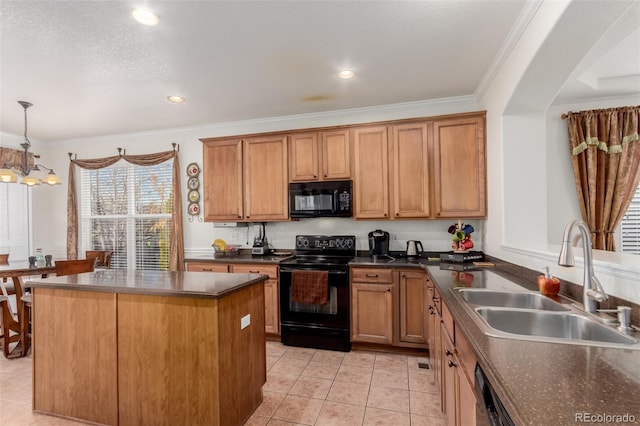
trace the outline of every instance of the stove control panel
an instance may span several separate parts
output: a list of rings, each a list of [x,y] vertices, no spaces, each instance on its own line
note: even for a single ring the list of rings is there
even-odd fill
[[[355,242],[355,236],[335,236],[299,235],[296,238],[296,247],[298,250],[319,251],[325,252],[329,251],[350,250],[355,250],[356,245]]]

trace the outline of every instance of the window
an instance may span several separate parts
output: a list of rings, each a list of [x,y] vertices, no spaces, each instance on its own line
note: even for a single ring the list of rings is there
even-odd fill
[[[640,186],[638,186],[631,203],[621,223],[621,231],[622,251],[640,255]]]
[[[80,219],[83,250],[113,250],[111,268],[169,270],[169,252],[171,233],[172,171],[173,159],[154,166],[136,166],[122,160],[112,166],[96,170],[82,170],[81,181]]]
[[[9,183],[0,183],[0,253],[9,253],[9,261],[27,261],[30,251],[29,218],[30,216],[28,187],[25,185]]]

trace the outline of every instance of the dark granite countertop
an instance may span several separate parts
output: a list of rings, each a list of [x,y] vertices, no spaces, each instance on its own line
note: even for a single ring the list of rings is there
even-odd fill
[[[199,256],[185,259],[185,262],[199,262],[222,263],[226,264],[231,263],[240,263],[263,264],[277,264],[286,259],[288,259],[294,256],[294,250],[283,251],[292,254],[284,256],[276,256],[272,254],[271,255],[261,256],[251,255],[250,250],[246,253],[240,253],[232,255],[226,255],[215,257],[213,255],[207,256]]]
[[[549,343],[498,338],[485,335],[459,300],[453,296],[451,288],[463,286],[481,288],[508,289],[518,284],[529,290],[537,290],[537,284],[519,279],[496,268],[479,269],[465,272],[466,282],[460,282],[460,274],[435,266],[427,266],[426,269],[437,285],[456,322],[456,333],[462,332],[475,353],[478,361],[507,410],[516,424],[547,425],[564,425],[575,424],[578,413],[588,413],[592,415],[635,415],[634,423],[640,420],[640,351],[634,350],[555,343]],[[613,420],[611,424],[620,423]]]
[[[157,271],[110,269],[74,275],[60,276],[31,280],[25,283],[25,287],[35,287],[87,291],[121,293],[162,296],[219,298],[242,288],[266,280],[269,276],[258,274],[240,274],[216,273]]]

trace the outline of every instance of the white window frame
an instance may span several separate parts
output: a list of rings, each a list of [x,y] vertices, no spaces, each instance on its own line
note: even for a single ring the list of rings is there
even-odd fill
[[[620,251],[627,253],[640,255],[640,184],[637,188],[632,201],[626,213],[621,222],[620,229]]]
[[[13,183],[0,183],[0,253],[9,253],[9,261],[27,261],[30,254],[34,252],[32,248],[31,210],[31,200],[32,188],[25,185]]]
[[[91,221],[98,219],[121,219],[126,221],[126,265],[118,264],[117,252],[112,259],[112,268],[118,268],[137,269],[137,263],[136,224],[142,219],[165,219],[166,223],[171,224],[172,213],[146,214],[136,214],[136,201],[135,197],[136,191],[131,189],[135,187],[135,172],[153,168],[155,166],[138,166],[122,160],[109,167],[126,168],[127,200],[127,215],[91,215],[91,197],[88,178],[93,172],[98,172],[105,169],[95,170],[82,169],[80,180],[80,209],[79,225],[81,229],[81,254],[86,250],[94,250],[92,243]],[[167,177],[172,181],[172,168],[167,166]],[[162,163],[160,165],[172,164],[173,159]],[[162,269],[160,268],[143,268],[147,269]],[[171,181],[168,187],[172,187]]]

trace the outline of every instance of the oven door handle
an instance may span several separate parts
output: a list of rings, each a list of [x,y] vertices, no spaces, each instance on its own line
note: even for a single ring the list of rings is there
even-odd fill
[[[292,268],[286,268],[280,267],[280,272],[290,273],[294,271],[299,271],[303,270],[310,271],[321,271],[323,270],[312,269]],[[344,275],[348,274],[348,271],[338,270],[329,270],[328,273],[332,275]]]

